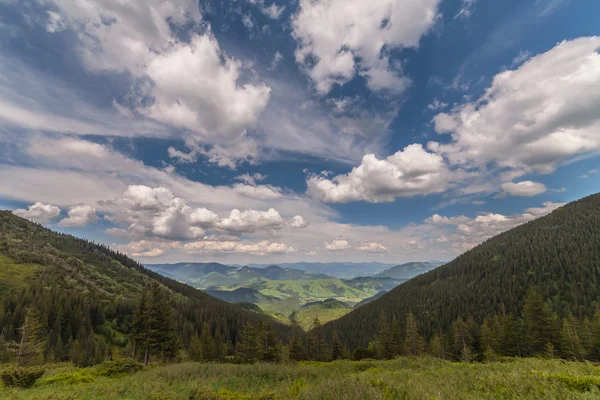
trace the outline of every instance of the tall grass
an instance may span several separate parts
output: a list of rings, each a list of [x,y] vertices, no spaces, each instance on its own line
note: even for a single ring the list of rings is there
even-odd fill
[[[567,362],[562,360],[516,359],[500,363],[478,364],[455,363],[431,358],[412,359],[400,358],[392,361],[339,361],[331,363],[310,362],[286,365],[265,364],[247,365],[187,363],[149,368],[133,374],[115,377],[94,376],[92,381],[77,378],[77,376],[90,376],[83,371],[59,364],[48,369],[45,378],[61,373],[60,379],[41,379],[32,389],[0,389],[0,399],[158,399],[257,400],[290,399],[319,400],[371,399],[600,399],[600,368],[590,363]],[[64,373],[77,375],[71,379]]]

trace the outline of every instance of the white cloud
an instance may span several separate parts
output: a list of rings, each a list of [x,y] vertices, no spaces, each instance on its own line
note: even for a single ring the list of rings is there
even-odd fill
[[[259,182],[263,181],[268,177],[258,173],[251,174],[249,173],[245,173],[235,177],[234,179],[237,180],[241,181],[247,184],[252,186],[256,186],[258,181]]]
[[[536,216],[541,216],[546,215],[559,208],[565,205],[566,205],[566,203],[562,203],[544,202],[543,207],[533,208],[528,208],[525,212]]]
[[[68,212],[68,216],[60,221],[59,220],[59,225],[63,227],[86,227],[89,223],[96,222],[98,219],[95,208],[89,205],[85,204],[80,204],[71,208]]]
[[[309,225],[309,221],[308,221],[301,216],[299,215],[295,215],[288,223],[288,225],[292,228],[298,229],[305,228]]]
[[[480,168],[492,163],[499,167],[530,172],[549,173],[566,160],[600,149],[600,116],[597,111],[600,107],[600,37],[585,37],[560,43],[545,53],[532,57],[516,69],[504,71],[495,76],[491,86],[477,101],[464,103],[448,114],[438,114],[434,119],[436,132],[452,132],[452,142],[448,144],[431,143],[430,147],[447,157],[452,165],[456,164]]]
[[[118,250],[127,254],[133,257],[148,258],[154,258],[164,255],[167,250],[171,249],[180,248],[180,242],[168,242],[152,240],[141,240],[139,241],[133,241],[125,245],[114,245]]]
[[[422,35],[426,34],[432,27],[436,18],[439,0],[423,0],[418,2],[406,0],[376,0],[368,2],[361,0],[300,0],[299,10],[292,19],[293,35],[297,42],[296,60],[305,70],[314,83],[318,92],[322,94],[328,93],[334,84],[343,84],[351,80],[357,73],[366,77],[372,89],[381,91],[384,83],[389,84],[394,90],[401,91],[406,87],[406,79],[398,74],[398,68],[390,63],[384,52],[384,48],[393,48],[416,47]]]
[[[490,212],[481,214],[473,218],[463,216],[447,218],[436,214],[425,220],[426,224],[439,227],[440,231],[436,231],[438,238],[433,240],[434,242],[442,238],[448,239],[443,242],[450,242],[455,251],[462,252],[468,250],[487,239],[541,216],[546,215],[565,204],[565,203],[544,202],[542,207],[526,209],[523,214],[506,215]]]
[[[360,165],[347,174],[337,176],[331,179],[321,176],[312,175],[307,179],[308,192],[315,198],[328,202],[334,202],[343,203],[351,201],[388,202],[394,201],[396,197],[408,197],[441,192],[447,189],[450,183],[450,174],[442,157],[426,150],[419,144],[413,144],[383,160],[379,160],[372,154],[367,154],[363,159]]]
[[[273,71],[277,68],[283,59],[283,55],[278,51],[277,51],[274,56],[270,66],[270,70]]]
[[[204,241],[199,241],[186,244],[183,247],[186,252],[193,253],[246,253],[254,255],[281,254],[293,253],[297,251],[297,249],[282,243],[275,243],[267,241],[261,241],[257,243],[245,243],[226,241],[213,241],[208,240]]]
[[[542,183],[529,181],[522,181],[517,183],[511,182],[507,182],[502,184],[502,189],[509,194],[513,196],[530,197],[538,195],[546,192],[547,190],[546,186]]]
[[[466,18],[470,17],[473,12],[475,4],[477,0],[462,0],[462,4],[460,9],[458,13],[455,15],[454,19],[461,18]]]
[[[279,19],[279,18],[285,9],[285,6],[279,6],[273,1],[270,6],[266,6],[264,0],[250,0],[250,3],[257,5],[262,13],[267,16],[273,19]]]
[[[325,248],[330,251],[335,251],[346,250],[350,248],[350,245],[348,241],[343,239],[335,239],[330,243],[325,242]]]
[[[53,33],[58,32],[64,29],[65,27],[60,15],[58,13],[51,11],[47,11],[48,16],[48,20],[47,24],[46,29],[49,33]]]
[[[169,147],[168,149],[168,153],[169,157],[175,160],[176,162],[181,163],[192,163],[196,161],[197,159],[197,153],[194,151],[187,153],[177,150],[173,147]]]
[[[520,51],[518,55],[513,59],[512,66],[515,67],[520,65],[525,61],[529,59],[531,55],[528,51],[522,51],[524,50]]]
[[[463,215],[459,216],[450,217],[440,216],[439,214],[435,214],[425,220],[426,223],[438,226],[449,225],[457,225],[466,222],[471,219]]]
[[[236,184],[232,186],[236,192],[248,197],[265,200],[270,199],[274,199],[283,197],[279,189],[269,185],[261,185],[255,186],[240,184]]]
[[[177,37],[171,30],[171,25],[203,24],[197,2],[186,0],[174,0],[166,3],[159,0],[135,0],[122,5],[110,2],[90,3],[84,0],[53,0],[57,15],[79,35],[80,51],[86,66],[93,72],[113,71],[130,73],[139,82],[137,90],[130,95],[134,98],[133,110],[173,127],[186,129],[185,134],[190,142],[213,146],[208,152],[211,160],[227,166],[235,165],[237,159],[245,159],[256,156],[254,146],[240,143],[247,141],[246,129],[253,126],[269,101],[270,88],[262,83],[238,83],[246,67],[241,62],[223,53],[213,35],[206,28],[202,34],[194,34],[188,42],[179,41]],[[229,152],[229,146],[235,147],[233,152]]]
[[[357,247],[358,250],[365,251],[369,253],[377,253],[388,252],[389,250],[388,248],[378,243],[372,242],[366,242],[361,245],[361,246]]]
[[[254,232],[258,230],[280,229],[284,224],[284,222],[280,215],[275,209],[272,208],[267,211],[247,210],[241,211],[237,209],[232,210],[228,218],[224,218],[219,222],[215,224],[216,227],[229,232],[243,233],[244,232]]]
[[[11,212],[16,215],[30,220],[35,222],[42,223],[48,223],[57,218],[60,214],[60,208],[49,204],[45,204],[41,202],[36,202],[36,203],[27,207],[27,209],[16,209]]]
[[[439,100],[438,98],[435,98],[432,103],[429,104],[427,108],[429,110],[438,111],[448,107],[448,104]]]

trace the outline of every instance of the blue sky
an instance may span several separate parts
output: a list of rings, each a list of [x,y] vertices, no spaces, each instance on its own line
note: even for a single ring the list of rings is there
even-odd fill
[[[599,2],[590,0],[487,1],[483,0],[312,0],[162,1],[0,0],[0,207],[56,229],[109,244],[147,263],[190,260],[241,263],[312,261],[370,261],[395,262],[430,259],[449,260],[495,234],[545,214],[567,202],[599,191],[600,177],[597,154],[600,147],[600,52]]]

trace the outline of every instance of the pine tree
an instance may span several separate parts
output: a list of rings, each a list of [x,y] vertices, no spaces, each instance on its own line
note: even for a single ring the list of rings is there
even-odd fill
[[[584,352],[579,335],[579,326],[578,322],[571,312],[562,320],[561,337],[561,348],[563,355],[567,358],[583,359]]]
[[[405,337],[404,348],[407,355],[416,357],[422,355],[424,351],[424,347],[423,340],[419,333],[417,323],[414,314],[411,312],[409,312],[406,317],[406,322]]]
[[[343,347],[336,330],[332,330],[331,352],[331,359],[333,360],[337,360],[343,358]]]
[[[149,316],[150,302],[146,291],[143,291],[140,301],[133,317],[132,328],[131,327],[132,332],[131,336],[133,341],[133,346],[132,357],[136,359],[136,353],[140,348],[144,350],[146,354],[148,353],[147,348],[147,343],[149,331]]]
[[[255,363],[258,359],[258,348],[257,335],[255,327],[250,321],[244,327],[240,333],[239,337],[236,344],[236,357],[243,363]]]
[[[173,359],[177,352],[178,344],[176,333],[174,329],[172,315],[172,309],[165,292],[161,287],[159,283],[155,282],[151,286],[150,307],[148,314],[148,335],[146,341],[146,346],[147,350],[145,358],[145,366],[149,361],[149,353],[157,354],[163,360]]]
[[[17,355],[17,366],[24,366],[37,364],[43,362],[43,354],[45,335],[45,330],[39,310],[35,306],[30,306],[27,311],[24,322],[20,329],[21,333],[21,338]]]
[[[201,347],[201,359],[204,361],[212,361],[216,359],[216,349],[214,340],[210,332],[209,324],[205,323],[203,325],[202,332],[200,337]]]
[[[202,343],[199,335],[196,333],[192,338],[190,344],[189,351],[188,351],[190,359],[194,361],[198,362],[202,360]]]
[[[525,304],[522,311],[525,331],[525,341],[527,349],[527,355],[536,355],[544,353],[545,347],[548,342],[552,343],[556,342],[556,325],[554,316],[545,302],[541,294],[534,289],[530,289],[525,300]]]
[[[452,336],[453,338],[452,347],[455,358],[461,360],[465,347],[471,348],[473,341],[469,331],[465,323],[462,318],[458,318],[452,326]]]
[[[432,356],[437,358],[444,359],[445,358],[445,354],[443,342],[442,338],[438,333],[434,334],[429,344],[428,349],[428,353]]]
[[[391,339],[392,338],[391,333],[390,326],[386,314],[382,311],[379,316],[379,329],[376,341],[376,349],[378,358],[383,359],[390,359],[394,357],[393,351],[393,347]]]
[[[313,323],[312,328],[308,334],[308,341],[309,355],[311,359],[319,361],[327,361],[329,356],[329,351],[325,337],[325,334],[321,326],[320,320],[316,317]]]
[[[262,321],[259,321],[258,326],[259,359],[262,361],[271,362],[275,361],[279,358],[278,349],[278,342],[277,337],[274,331],[270,325],[266,324]]]

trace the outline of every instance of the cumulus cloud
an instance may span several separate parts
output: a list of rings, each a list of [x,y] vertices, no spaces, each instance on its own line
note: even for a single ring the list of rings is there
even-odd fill
[[[462,104],[448,113],[441,113],[434,118],[435,130],[439,133],[451,133],[452,141],[447,144],[430,143],[430,147],[447,157],[452,165],[464,165],[481,168],[491,163],[499,167],[529,172],[550,173],[565,160],[600,149],[600,116],[597,111],[600,107],[600,37],[584,37],[560,43],[550,50],[530,58],[516,69],[504,71],[496,75],[484,95],[475,101]]]
[[[340,175],[330,179],[323,176],[311,175],[307,181],[309,194],[315,198],[328,202],[343,203],[353,201],[384,202],[394,201],[396,197],[408,197],[442,192],[448,188],[450,177],[450,173],[442,157],[426,150],[419,144],[413,144],[381,161],[373,154],[364,155],[361,164],[346,175]]]
[[[372,242],[366,242],[362,244],[356,249],[363,251],[370,253],[377,253],[388,252],[389,250],[388,248],[378,243]]]
[[[118,224],[127,225],[127,229],[115,228],[107,230],[106,233],[118,236],[134,238],[155,237],[172,240],[184,240],[204,238],[207,234],[207,230],[223,232],[238,235],[242,233],[248,233],[281,229],[285,224],[279,212],[272,208],[266,211],[261,211],[250,209],[242,211],[233,208],[227,218],[221,218],[214,212],[204,207],[194,208],[188,205],[186,200],[174,196],[170,190],[161,187],[153,188],[141,185],[131,185],[121,196],[114,200],[101,203],[107,210],[107,219]]]
[[[118,250],[127,254],[133,257],[150,258],[159,257],[165,254],[167,250],[180,247],[180,242],[169,242],[150,240],[141,240],[139,241],[133,241],[125,245],[114,245]]]
[[[543,183],[528,181],[522,181],[517,183],[509,182],[503,183],[502,188],[505,192],[513,196],[530,197],[538,195],[547,191],[546,187]]]
[[[408,84],[408,80],[401,75],[400,67],[391,63],[384,49],[394,48],[417,47],[422,35],[426,34],[432,27],[436,18],[439,0],[425,0],[416,2],[408,0],[376,0],[368,2],[361,0],[300,0],[299,9],[292,19],[293,36],[299,44],[295,54],[297,63],[303,67],[315,85],[317,91],[322,94],[329,92],[334,84],[344,84],[359,74],[365,77],[370,88],[374,90],[390,88],[397,92],[404,90]]]
[[[441,231],[436,231],[439,236],[437,240],[444,238],[444,242],[451,242],[454,249],[458,251],[466,251],[487,239],[541,216],[546,215],[565,204],[565,203],[544,202],[542,207],[526,209],[523,214],[505,215],[497,213],[483,213],[473,218],[465,217],[467,216],[446,217],[436,214],[425,220],[426,224],[437,226],[444,229]]]
[[[59,225],[65,227],[84,227],[93,222],[97,221],[98,219],[95,208],[89,205],[85,204],[80,204],[71,208],[68,212],[68,216],[60,221],[59,220]]]
[[[280,190],[270,185],[257,185],[235,184],[233,186],[233,190],[248,197],[265,200],[270,199],[274,199],[282,197]]]
[[[250,0],[250,3],[257,5],[262,13],[267,16],[273,19],[279,19],[279,18],[285,9],[285,6],[279,6],[273,2],[270,6],[266,6],[264,0]]]
[[[49,204],[45,204],[41,202],[36,202],[36,203],[27,207],[27,209],[16,209],[11,212],[16,215],[30,220],[35,222],[42,223],[48,223],[57,218],[61,214],[60,208]]]
[[[345,250],[350,248],[350,245],[348,241],[344,239],[335,239],[330,243],[325,242],[325,248],[330,251],[336,251]]]
[[[299,215],[295,215],[288,223],[288,224],[291,228],[295,228],[299,229],[301,228],[305,228],[309,225],[309,221],[308,221],[301,216]]]
[[[245,243],[226,241],[218,241],[204,240],[185,244],[183,247],[186,252],[193,253],[245,253],[255,255],[280,254],[284,254],[296,252],[297,249],[282,243],[274,243],[266,240],[255,243]]]
[[[280,229],[284,224],[284,222],[280,215],[275,209],[272,208],[267,211],[247,210],[241,211],[237,209],[232,210],[228,218],[225,218],[215,224],[216,227],[226,231],[240,233],[249,233],[261,230]]]
[[[252,186],[256,186],[258,181],[259,182],[263,181],[268,177],[259,173],[249,174],[251,173],[245,173],[235,177],[234,179],[237,180],[241,181],[247,184]]]
[[[197,1],[176,0],[165,3],[159,0],[136,0],[121,4],[106,2],[91,3],[81,0],[52,0],[47,3],[54,5],[52,21],[57,20],[74,30],[79,35],[79,49],[86,67],[93,72],[117,71],[130,73],[136,80],[135,89],[130,96],[133,100],[129,106],[132,110],[177,128],[183,128],[189,142],[208,146],[209,160],[228,166],[235,165],[238,159],[245,160],[256,155],[255,146],[241,143],[250,141],[245,130],[254,125],[269,101],[271,89],[263,83],[239,82],[246,68],[242,62],[223,53],[217,41],[205,25],[202,33],[192,34],[190,41],[181,41],[170,28],[203,24]],[[199,151],[186,154],[172,149],[169,153],[178,160],[189,162]],[[235,148],[232,154],[228,151],[230,145]],[[270,7],[270,12],[278,11]],[[119,105],[126,112],[126,107]]]

